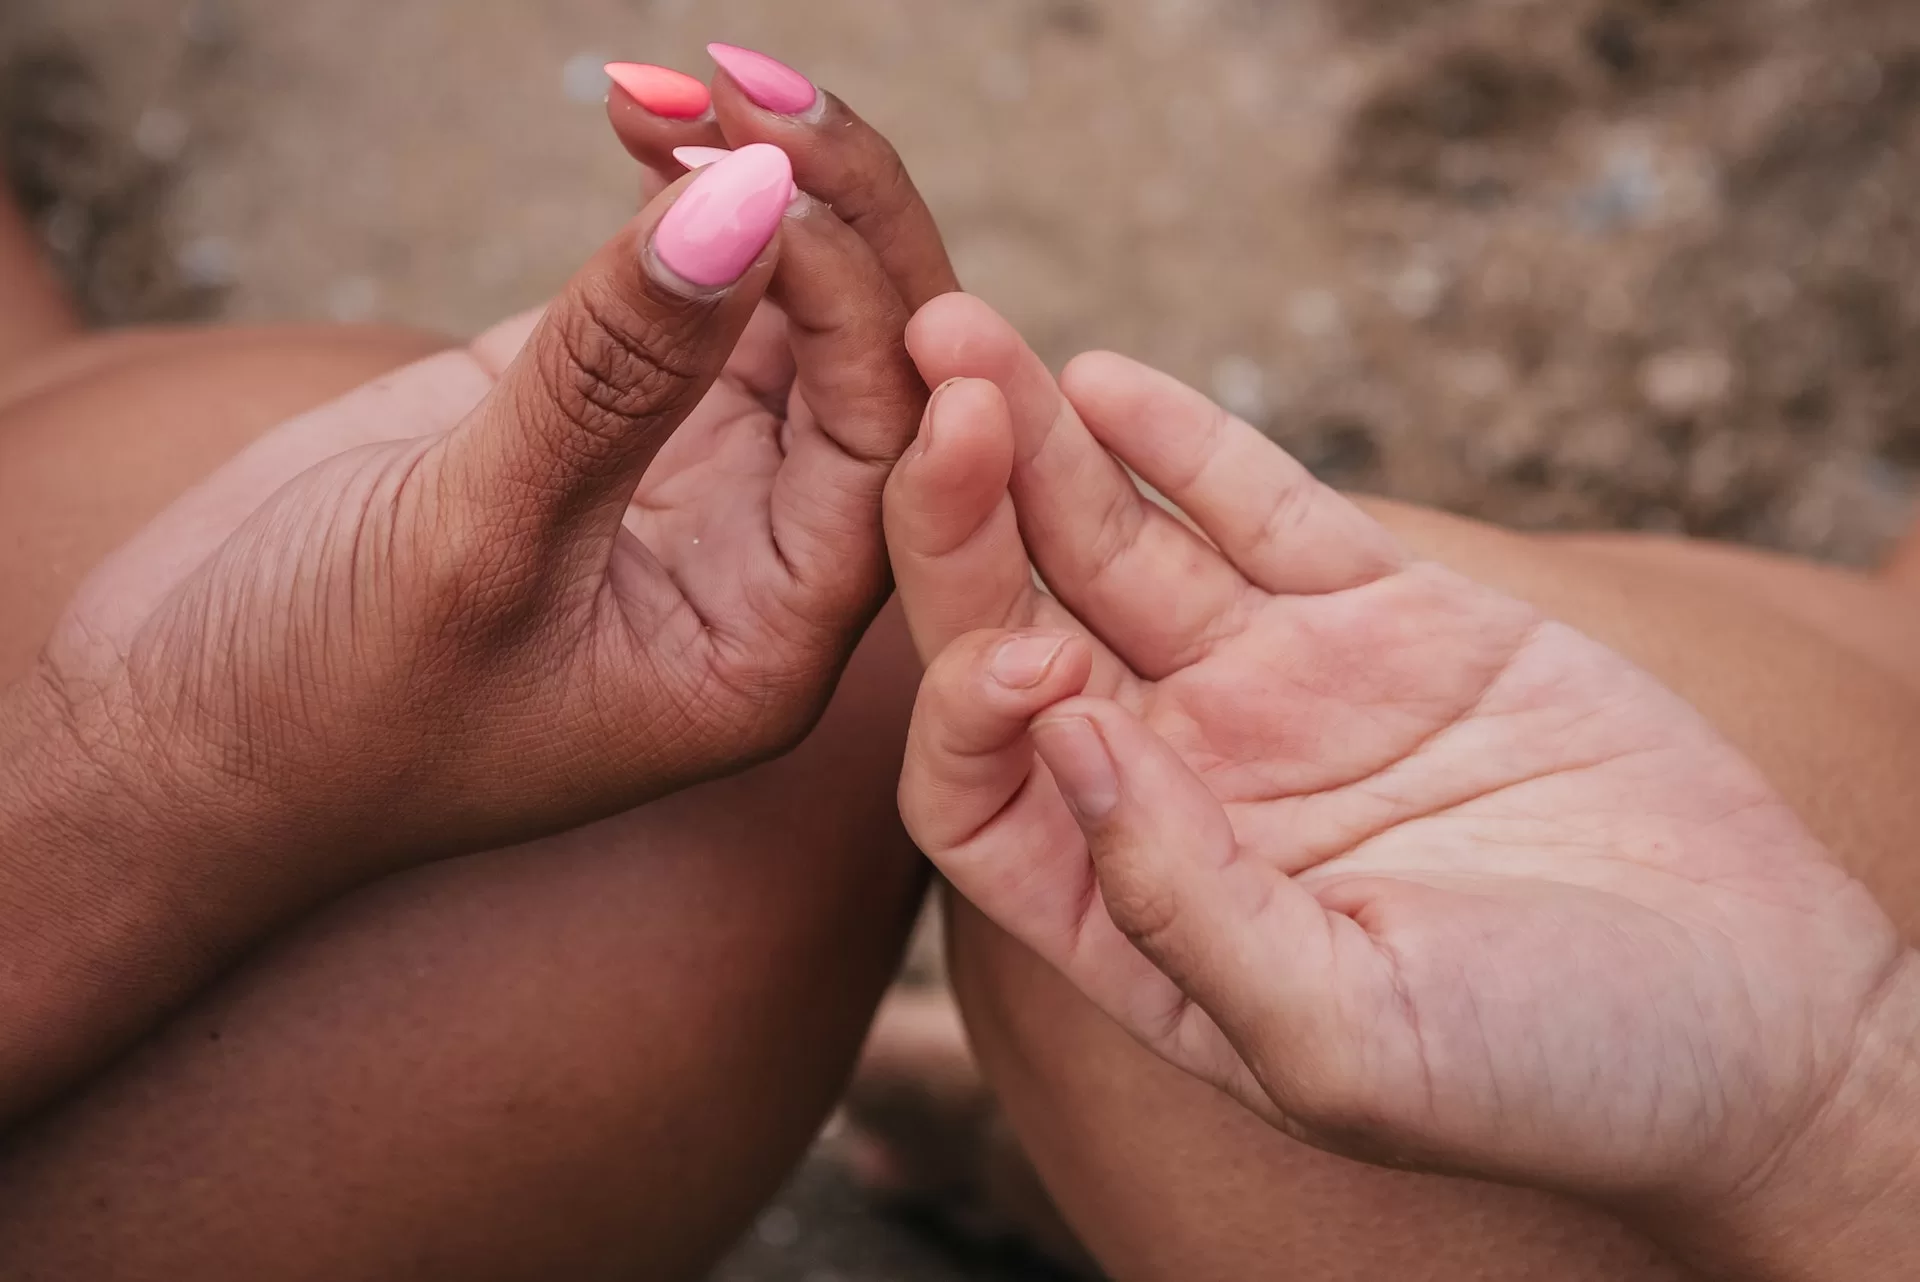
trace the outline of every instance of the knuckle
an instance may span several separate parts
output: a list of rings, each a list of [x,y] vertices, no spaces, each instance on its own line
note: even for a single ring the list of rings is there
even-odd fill
[[[1319,483],[1309,476],[1301,475],[1276,490],[1261,521],[1256,542],[1262,547],[1282,550],[1292,543],[1297,535],[1310,524],[1319,494]]]
[[[899,230],[895,225],[921,202],[921,197],[897,151],[882,138],[874,133],[869,146],[854,157],[849,173],[858,175],[859,183],[848,182],[833,204],[835,211],[847,225],[859,232],[878,248],[889,243]]]
[[[1095,525],[1087,545],[1088,571],[1093,576],[1104,577],[1113,573],[1126,562],[1129,553],[1136,547],[1146,525],[1143,501],[1130,485],[1116,492],[1095,519]]]
[[[537,366],[541,393],[561,416],[580,448],[596,454],[616,452],[636,423],[669,414],[701,380],[702,363],[681,327],[652,315],[611,292],[581,288],[557,313]]]
[[[394,555],[369,554],[355,559],[364,564],[418,565],[421,582],[416,586],[393,584],[386,591],[395,601],[415,600],[432,624],[426,630],[447,646],[476,633],[513,630],[524,625],[546,599],[528,587],[540,581],[534,554],[513,529],[504,509],[462,491],[457,476],[443,468],[414,462],[400,482],[402,524],[379,541],[395,543]]]
[[[1336,1071],[1331,1058],[1297,1050],[1284,1064],[1261,1064],[1262,1074],[1279,1103],[1324,1142],[1330,1141],[1350,1151],[1368,1149],[1390,1129],[1390,1117],[1381,1099],[1358,1083],[1351,1072]]]
[[[1185,917],[1180,897],[1164,881],[1141,866],[1137,859],[1124,858],[1105,861],[1099,870],[1102,895],[1113,923],[1150,957],[1162,957],[1168,945],[1177,942]]]
[[[794,749],[809,735],[824,712],[834,684],[831,672],[810,651],[804,655],[774,654],[765,644],[743,651],[731,648],[716,653],[710,684],[717,702],[729,711],[722,716],[755,757],[780,756]]]

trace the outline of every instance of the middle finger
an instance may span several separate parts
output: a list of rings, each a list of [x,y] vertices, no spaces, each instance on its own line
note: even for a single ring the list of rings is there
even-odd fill
[[[708,48],[723,70],[712,86],[713,110],[729,146],[768,143],[781,147],[791,158],[798,186],[826,203],[867,241],[910,310],[959,287],[936,222],[893,146],[834,95],[818,88],[800,72],[757,52],[717,43]]]

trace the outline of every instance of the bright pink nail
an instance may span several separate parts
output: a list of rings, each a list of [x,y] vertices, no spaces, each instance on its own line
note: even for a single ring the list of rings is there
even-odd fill
[[[709,55],[740,87],[752,101],[766,110],[787,115],[799,115],[811,109],[819,99],[819,91],[808,78],[784,64],[761,53],[731,45],[717,43],[708,45]]]
[[[690,171],[702,169],[715,164],[733,154],[730,149],[698,146],[685,146],[674,149],[672,154],[677,162]],[[790,202],[798,200],[801,194],[800,190],[795,184],[790,191]]]
[[[662,263],[685,280],[703,288],[715,288],[736,282],[774,237],[790,203],[793,184],[790,160],[778,147],[754,143],[701,170],[661,221],[655,233],[654,250]]]
[[[704,115],[712,105],[709,90],[702,82],[684,74],[667,68],[647,64],[611,63],[604,68],[606,73],[616,85],[649,112],[669,119],[696,119]]]

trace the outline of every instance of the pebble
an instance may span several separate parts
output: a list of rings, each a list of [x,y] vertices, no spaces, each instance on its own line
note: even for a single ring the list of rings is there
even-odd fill
[[[1387,297],[1391,306],[1404,317],[1414,320],[1430,319],[1439,309],[1447,289],[1446,279],[1439,270],[1429,264],[1417,263],[1408,266],[1394,276],[1387,286]]]
[[[179,159],[186,149],[190,134],[190,123],[182,112],[165,106],[153,106],[144,110],[137,119],[132,134],[133,146],[146,158],[159,164],[169,164]]]
[[[1227,355],[1214,364],[1211,380],[1213,399],[1231,413],[1249,422],[1258,423],[1266,417],[1269,408],[1265,372],[1257,362],[1243,355]]]
[[[215,289],[231,286],[239,279],[238,254],[232,242],[221,236],[205,235],[185,241],[176,252],[175,262],[187,284],[195,287]]]
[[[1286,302],[1286,315],[1289,325],[1301,337],[1315,339],[1328,339],[1339,335],[1344,325],[1343,308],[1337,296],[1327,290],[1314,289],[1295,292]]]
[[[1638,373],[1638,388],[1647,404],[1662,414],[1676,418],[1696,416],[1724,405],[1730,397],[1734,386],[1736,372],[1732,362],[1724,353],[1705,349],[1678,349],[1652,355],[1643,362]]]
[[[380,286],[375,279],[364,276],[355,276],[340,280],[332,285],[327,294],[326,308],[330,317],[337,322],[351,324],[369,321],[377,314],[381,296]]]

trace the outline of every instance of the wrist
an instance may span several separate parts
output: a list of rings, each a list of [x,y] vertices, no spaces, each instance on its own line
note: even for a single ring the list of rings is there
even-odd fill
[[[1847,1068],[1819,1110],[1753,1185],[1663,1237],[1684,1256],[1725,1276],[1756,1282],[1875,1282],[1920,1276],[1920,953],[1909,950],[1881,989],[1861,1024]]]
[[[144,953],[154,974],[135,974],[146,942],[169,931],[166,871],[182,866],[162,815],[141,803],[140,792],[122,783],[128,752],[97,718],[105,709],[95,702],[74,702],[45,669],[0,692],[0,1017],[8,1032],[0,1051],[0,1120],[11,1118],[61,1089],[72,1074],[96,1060],[102,1024],[110,1026],[123,992],[164,976],[164,959],[151,950]]]
[[[0,837],[0,856],[15,864],[22,853],[67,854],[109,840],[122,845],[146,845],[121,816],[121,811],[137,807],[137,792],[118,783],[116,777],[126,771],[114,761],[125,754],[112,746],[121,736],[105,732],[107,720],[99,704],[84,705],[68,696],[59,682],[43,668],[36,668],[27,678],[0,691]]]

